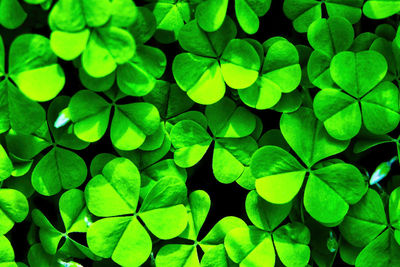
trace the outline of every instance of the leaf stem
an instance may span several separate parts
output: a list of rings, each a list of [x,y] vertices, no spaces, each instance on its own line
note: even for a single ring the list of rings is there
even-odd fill
[[[308,88],[303,88],[303,98],[304,104],[308,107],[312,108],[312,99]]]

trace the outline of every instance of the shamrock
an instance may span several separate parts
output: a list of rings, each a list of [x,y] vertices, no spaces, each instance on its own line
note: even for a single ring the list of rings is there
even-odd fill
[[[171,145],[170,132],[173,125],[182,120],[187,119],[194,119],[203,124],[202,121],[206,124],[204,115],[201,112],[195,111],[184,112],[194,104],[187,96],[176,84],[172,84],[164,81],[158,80],[154,89],[147,95],[143,97],[144,100],[154,105],[160,113],[161,121],[159,128],[151,135],[145,141],[137,150],[127,151],[116,149],[119,155],[128,158],[137,165],[139,169],[147,168],[160,160],[170,151]]]
[[[248,106],[258,109],[264,109],[271,108],[279,102],[283,93],[289,93],[294,91],[300,83],[301,77],[301,69],[299,63],[299,57],[295,46],[284,38],[280,37],[274,37],[264,42],[263,46],[254,40],[249,40],[251,44],[258,48],[260,59],[263,63],[257,81],[247,88],[238,90],[239,97]]]
[[[92,222],[91,216],[86,206],[83,192],[77,189],[71,189],[62,194],[59,200],[59,208],[64,227],[63,231],[57,230],[40,210],[36,209],[32,210],[32,217],[34,222],[39,228],[39,237],[43,248],[45,252],[51,255],[57,254],[66,258],[72,256],[78,258],[84,258],[88,257],[95,260],[98,259],[88,248],[73,239],[70,234],[75,233],[86,233]],[[65,241],[62,243],[62,238]]]
[[[398,257],[394,256],[400,253],[399,216],[400,188],[396,188],[390,195],[388,206],[388,217],[385,212],[385,205],[376,191],[369,189],[366,195],[362,198],[360,202],[351,207],[345,218],[339,227],[340,231],[345,239],[352,245],[361,249],[361,251],[358,255],[355,262],[355,266],[371,266],[380,264],[382,266],[396,266],[400,264]]]
[[[322,17],[322,11],[324,5],[329,17],[343,17],[347,19],[351,24],[355,24],[360,20],[361,16],[361,8],[364,0],[327,0],[323,1],[315,0],[284,0],[283,7],[283,11],[287,17],[293,21],[293,26],[295,30],[301,33],[307,32],[309,26],[316,20]]]
[[[160,113],[161,121],[159,128],[151,135],[146,140],[137,150],[127,151],[116,149],[120,156],[128,158],[138,166],[138,168],[142,170],[154,164],[163,158],[170,150],[171,146],[170,131],[174,124],[185,119],[192,119],[193,115],[199,117],[204,118],[204,116],[201,112],[194,111],[183,113],[193,105],[193,103],[187,96],[176,84],[172,84],[164,81],[158,80],[156,83],[155,87],[150,93],[143,97],[145,101],[154,105]]]
[[[124,94],[112,89],[106,92],[106,94],[112,102],[110,103],[97,94],[88,90],[81,90],[72,97],[68,107],[70,114],[70,118],[74,125],[73,129],[76,136],[80,139],[87,142],[97,142],[104,134],[108,127],[111,110],[114,107],[114,112],[110,129],[110,135],[111,141],[115,147],[121,150],[132,150],[140,147],[145,141],[147,137],[157,131],[160,125],[160,119],[158,110],[151,104],[143,102],[124,104],[116,104],[116,102],[125,96]]]
[[[214,138],[207,133],[207,128],[192,120],[183,120],[175,124],[171,131],[171,141],[175,149],[174,154],[175,163],[179,166],[185,168],[192,167],[201,160],[213,141],[215,141],[212,166],[214,174],[217,180],[223,183],[230,183],[236,180],[243,174],[245,169],[249,164],[252,153],[259,147],[253,138],[249,136],[254,130],[256,126],[256,120],[254,115],[241,106],[237,107],[233,101],[227,98],[223,98],[222,100],[215,104],[207,106],[205,112],[209,126]]]
[[[231,19],[227,17],[222,25],[217,31],[210,33],[205,32],[199,28],[196,20],[190,22],[181,28],[178,38],[180,45],[190,53],[181,53],[175,57],[172,66],[172,71],[177,84],[194,101],[198,103],[207,105],[216,103],[224,96],[226,87],[225,82],[229,86],[235,89],[242,89],[248,87],[256,81],[258,76],[258,71],[260,67],[260,59],[254,47],[247,40],[235,39],[236,33],[236,28]]]
[[[31,159],[48,147],[53,147],[39,161],[34,168],[31,179],[33,188],[41,194],[48,196],[56,194],[63,189],[70,189],[78,187],[85,181],[87,174],[87,169],[84,160],[77,154],[64,148],[79,150],[86,148],[89,144],[76,138],[72,132],[72,127],[56,128],[54,126],[58,113],[68,106],[69,101],[69,97],[62,96],[53,100],[48,109],[47,120],[48,124],[44,123],[41,128],[31,135],[24,135],[11,131],[6,136],[7,145],[10,151],[19,158],[26,159]]]
[[[330,71],[332,79],[343,91],[332,89],[325,89],[320,91],[315,97],[313,106],[317,118],[323,121],[325,127],[328,133],[333,137],[340,140],[347,140],[352,138],[358,134],[362,124],[373,134],[384,134],[389,132],[396,128],[400,120],[399,109],[399,95],[398,88],[392,83],[387,81],[381,82],[385,76],[387,71],[387,64],[385,58],[377,52],[373,51],[364,51],[355,53],[349,51],[345,51],[334,56],[330,65]]]
[[[157,254],[155,262],[157,266],[165,266],[167,265],[172,267],[195,266],[200,266],[197,249],[199,246],[205,254],[202,258],[206,257],[201,266],[205,265],[204,261],[210,262],[210,263],[215,262],[226,265],[228,261],[223,244],[225,235],[233,229],[245,227],[246,225],[240,218],[230,216],[225,217],[215,224],[215,225],[203,239],[199,240],[198,236],[201,229],[208,214],[211,205],[211,201],[207,193],[201,190],[198,190],[191,193],[186,204],[189,218],[187,228],[179,237],[189,240],[191,244],[168,244],[162,247]]]
[[[265,146],[259,149],[253,154],[250,165],[251,174],[256,178],[255,186],[258,194],[267,201],[276,204],[283,204],[292,200],[299,192],[307,176],[303,200],[306,211],[316,220],[326,225],[338,225],[347,213],[349,205],[357,203],[366,191],[366,185],[360,171],[352,165],[344,163],[327,163],[315,164],[322,160],[345,150],[350,142],[336,140],[328,135],[321,122],[316,119],[311,109],[302,107],[296,112],[283,114],[280,121],[280,129],[286,141],[307,167],[302,166],[291,154],[279,147],[273,146]],[[348,188],[353,188],[349,192]]]
[[[108,0],[86,0],[82,1],[60,0],[53,7],[49,16],[49,23],[52,30],[50,41],[51,47],[56,55],[65,60],[72,60],[81,55],[82,66],[88,74],[94,77],[103,77],[111,73],[116,69],[118,65],[125,63],[134,56],[135,50],[135,42],[131,34],[125,28],[132,24],[136,17],[136,7],[133,1],[125,0],[116,0],[112,1]]]
[[[187,225],[187,219],[186,210],[183,204],[186,198],[187,191],[184,182],[178,178],[172,177],[164,177],[157,182],[145,197],[138,211],[137,210],[140,192],[140,175],[135,165],[126,158],[115,158],[106,164],[101,173],[92,178],[85,187],[85,197],[89,211],[99,217],[105,217],[93,223],[90,227],[87,234],[87,240],[89,248],[95,255],[105,258],[110,258],[117,263],[124,266],[139,266],[145,262],[152,250],[152,241],[147,231],[138,218],[145,224],[147,229],[159,239],[171,239],[182,233]]]
[[[285,266],[304,266],[308,263],[310,256],[310,248],[307,246],[310,241],[310,232],[306,226],[298,222],[292,222],[277,228],[288,215],[292,207],[291,202],[283,205],[274,205],[265,201],[253,190],[248,193],[245,204],[246,206],[246,213],[250,220],[254,225],[241,228],[236,228],[227,233],[224,242],[228,256],[236,263],[240,264],[240,266],[257,266],[262,267],[275,266],[276,253],[282,262]]]

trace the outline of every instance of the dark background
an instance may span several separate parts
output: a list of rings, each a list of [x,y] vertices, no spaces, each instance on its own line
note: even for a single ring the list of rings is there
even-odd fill
[[[250,223],[245,213],[244,204],[248,191],[242,188],[237,183],[227,184],[221,184],[214,178],[211,167],[213,144],[200,163],[188,170],[188,179],[187,184],[189,192],[199,189],[205,190],[210,196],[212,204],[209,215],[200,233],[199,240],[222,218],[226,216],[237,216]],[[282,1],[272,1],[271,7],[267,14],[260,19],[260,28],[258,32],[250,37],[262,42],[273,36],[283,36],[295,44],[303,44],[308,45],[306,34],[300,34],[294,31],[291,21],[285,17],[282,11]],[[49,37],[50,32],[47,25],[47,11],[43,11],[40,7],[24,4],[23,7],[28,14],[28,18],[23,25],[15,30],[8,30],[0,27],[0,34],[3,39],[7,52],[13,39],[24,33],[37,33]],[[351,146],[346,153],[338,156],[346,161],[366,169],[371,174],[378,164],[391,158],[396,154],[395,144],[384,144],[369,150],[361,155],[351,154]],[[16,261],[21,261],[27,263],[26,259],[29,246],[27,238],[31,222],[29,217],[22,223],[18,224],[7,234],[14,248],[16,256]],[[60,194],[50,197],[45,197],[35,193],[30,199],[30,209],[39,208],[58,229],[63,230],[59,216],[58,205]],[[72,62],[60,61],[66,76],[66,85],[60,94],[71,96],[79,90],[84,89],[79,80],[78,73]],[[108,131],[105,136],[98,142],[90,145],[86,150],[76,152],[86,161],[87,167],[95,155],[104,152],[115,152],[110,142]],[[163,45],[152,39],[146,44],[159,47],[166,53],[168,62],[167,71],[162,79],[172,81],[171,64],[174,57],[182,51],[177,42],[169,45]],[[259,111],[251,110],[262,119],[264,126],[264,131],[279,128],[280,113],[271,110]],[[372,31],[383,21],[373,21],[363,17],[356,28],[359,32]],[[233,1],[230,2],[228,13],[234,19]],[[73,237],[85,244],[85,237],[79,234]],[[337,255],[334,266],[345,265]],[[85,266],[91,266],[91,262],[87,260],[76,260]],[[399,173],[399,168],[396,162],[391,174]],[[239,27],[238,37],[246,37]],[[112,261],[106,261],[103,266],[113,266]],[[390,134],[397,139],[398,130]],[[201,106],[195,105],[193,109],[204,110]],[[315,94],[315,90],[311,90],[311,95]],[[44,107],[47,108],[48,103],[43,103]],[[144,4],[136,1],[139,6]],[[85,184],[79,188],[84,189]],[[381,183],[385,186],[385,180]],[[155,248],[160,246],[155,244]]]

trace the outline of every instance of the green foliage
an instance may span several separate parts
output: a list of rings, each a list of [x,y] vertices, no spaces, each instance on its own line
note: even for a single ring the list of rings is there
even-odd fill
[[[0,266],[39,267],[76,266],[230,267],[317,266],[400,267],[400,131],[400,33],[399,26],[400,0],[144,0],[0,0]]]

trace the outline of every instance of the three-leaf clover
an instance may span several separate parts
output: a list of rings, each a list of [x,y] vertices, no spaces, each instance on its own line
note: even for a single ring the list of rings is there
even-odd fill
[[[140,173],[134,164],[126,158],[115,158],[107,163],[102,170],[102,174],[98,174],[89,181],[85,189],[85,197],[89,211],[99,217],[105,217],[93,223],[88,230],[87,237],[88,246],[93,253],[104,258],[110,258],[117,263],[124,266],[139,266],[145,262],[152,250],[152,241],[149,234],[138,218],[145,224],[147,229],[159,239],[171,239],[182,233],[187,225],[187,216],[186,209],[183,204],[187,197],[187,190],[183,181],[175,177],[164,177],[156,183],[146,196],[138,209],[141,182]]]
[[[95,142],[102,138],[108,127],[111,111],[114,107],[114,112],[110,128],[110,135],[111,141],[116,148],[122,150],[132,150],[140,147],[145,142],[146,137],[156,132],[160,125],[160,118],[159,113],[156,107],[149,103],[142,102],[127,104],[116,104],[117,101],[126,95],[116,92],[112,88],[111,91],[107,91],[107,95],[113,103],[110,103],[94,92],[87,90],[81,90],[72,97],[68,107],[70,114],[70,118],[74,125],[73,129],[76,136],[80,139],[87,142]]]
[[[174,159],[177,165],[184,168],[192,167],[202,159],[213,141],[215,141],[213,155],[213,160],[212,164],[213,172],[217,180],[223,183],[231,183],[240,177],[244,172],[245,168],[249,165],[251,156],[258,146],[255,140],[250,136],[256,127],[256,121],[255,116],[244,108],[236,105],[233,101],[228,98],[224,98],[217,103],[207,106],[205,112],[210,129],[214,138],[207,133],[207,126],[205,127],[193,120],[183,120],[175,124],[172,129],[170,134],[172,143],[175,149],[174,154]]]
[[[190,53],[182,53],[176,56],[173,61],[172,70],[176,82],[181,89],[186,92],[191,99],[197,103],[207,105],[216,103],[224,96],[226,88],[225,82],[230,87],[237,89],[242,89],[248,87],[256,81],[258,77],[258,72],[261,63],[259,55],[253,46],[245,40],[239,39],[234,39],[236,35],[236,28],[232,20],[227,16],[224,23],[217,31],[209,33],[202,30],[198,25],[197,21],[194,20],[183,26],[179,33],[178,40],[183,49],[187,50]]]
[[[387,64],[385,58],[377,52],[373,51],[363,51],[355,53],[349,51],[345,51],[334,56],[330,65],[330,72],[333,80],[343,91],[335,89],[322,89],[315,97],[313,105],[315,114],[319,120],[323,121],[325,127],[328,133],[333,137],[340,140],[347,140],[352,138],[358,134],[363,123],[367,130],[374,134],[384,134],[389,132],[396,128],[400,120],[399,109],[399,92],[397,86],[388,81],[381,82],[385,76],[387,71]]]
[[[351,245],[362,248],[361,253],[356,257],[355,266],[371,266],[380,264],[383,266],[397,266],[400,262],[397,256],[400,251],[400,231],[399,219],[400,217],[399,207],[400,199],[400,188],[396,188],[390,195],[388,206],[388,216],[386,215],[385,208],[386,204],[384,204],[378,193],[370,188],[366,195],[362,198],[360,202],[350,208],[348,213],[339,228],[343,236]]]
[[[88,257],[92,259],[97,259],[97,257],[85,246],[71,238],[70,234],[75,233],[86,233],[92,222],[91,216],[86,206],[85,200],[83,192],[77,189],[71,189],[62,194],[59,200],[59,209],[65,230],[60,231],[55,228],[42,212],[38,209],[34,209],[32,212],[32,217],[34,222],[39,228],[39,238],[42,246],[45,252],[51,255],[55,255],[57,253],[67,258],[69,257],[84,258]],[[60,245],[62,241],[64,241],[61,246]]]
[[[295,46],[285,39],[281,37],[275,37],[264,42],[262,47],[257,41],[253,40],[249,43],[259,47],[260,59],[263,63],[259,75],[256,82],[249,87],[244,89],[238,90],[239,97],[248,106],[258,109],[264,109],[271,108],[279,102],[283,93],[289,93],[294,91],[300,83],[301,77],[301,68],[299,64],[299,57]]]
[[[22,135],[11,131],[7,134],[6,139],[8,147],[13,154],[22,159],[31,159],[48,147],[53,147],[39,161],[34,168],[31,178],[32,185],[36,191],[43,195],[49,196],[56,194],[63,189],[70,189],[78,187],[85,181],[87,174],[87,169],[84,160],[77,154],[65,148],[80,150],[87,147],[88,143],[82,141],[75,136],[72,131],[72,127],[55,128],[54,124],[60,111],[67,107],[69,102],[69,97],[61,96],[52,101],[49,107],[48,112],[47,122],[42,125],[42,127],[31,135]]]
[[[310,232],[306,226],[298,222],[289,223],[277,228],[288,215],[292,207],[292,202],[282,205],[275,205],[267,202],[263,199],[253,190],[248,193],[246,200],[246,213],[250,220],[254,225],[241,228],[236,228],[227,233],[224,242],[228,256],[236,263],[240,264],[240,266],[258,266],[260,267],[275,266],[275,254],[277,254],[282,263],[286,266],[304,266],[308,263],[310,256],[310,249],[308,245],[310,241]]]
[[[311,109],[301,108],[293,113],[283,114],[280,121],[280,129],[286,141],[307,167],[302,166],[291,154],[279,147],[273,146],[263,146],[252,155],[250,167],[252,174],[256,179],[255,186],[258,194],[267,201],[276,204],[283,204],[289,202],[297,195],[306,179],[303,202],[306,210],[316,220],[324,224],[337,225],[342,221],[348,210],[350,205],[358,202],[366,191],[366,185],[362,175],[358,169],[352,165],[344,163],[315,164],[322,160],[345,150],[350,142],[336,140],[328,135],[321,122],[316,119]]]

